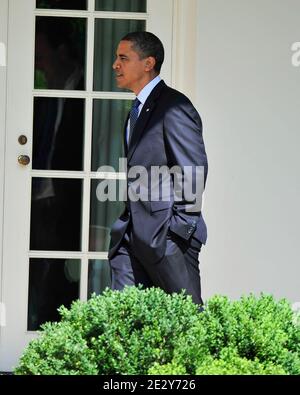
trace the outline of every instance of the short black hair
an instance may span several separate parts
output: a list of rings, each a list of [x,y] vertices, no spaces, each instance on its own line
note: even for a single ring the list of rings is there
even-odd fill
[[[159,73],[160,73],[162,65],[164,61],[165,53],[163,45],[160,39],[152,33],[148,32],[138,31],[140,32],[133,32],[129,33],[120,40],[123,41],[128,41],[132,43],[133,48],[139,55],[142,60],[148,57],[153,57],[156,62],[154,69]]]

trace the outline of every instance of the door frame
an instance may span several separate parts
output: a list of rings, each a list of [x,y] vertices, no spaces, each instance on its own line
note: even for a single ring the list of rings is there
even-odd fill
[[[29,199],[21,199],[22,195],[26,197],[31,196],[30,185],[30,169],[25,167],[17,171],[17,156],[22,155],[31,155],[31,139],[28,137],[28,144],[24,146],[18,145],[17,136],[23,134],[30,136],[32,128],[32,120],[29,114],[28,108],[23,108],[22,103],[32,103],[33,71],[29,74],[28,71],[33,69],[34,60],[29,57],[27,52],[29,48],[33,49],[32,37],[34,26],[31,6],[23,7],[18,1],[9,1],[7,39],[8,57],[7,55],[6,86],[5,145],[5,163],[4,194],[2,270],[1,274],[2,290],[1,297],[5,307],[6,313],[5,321],[6,325],[1,328],[0,347],[0,370],[9,370],[15,365],[15,358],[34,336],[25,330],[27,312],[22,303],[16,304],[16,300],[27,300],[27,290],[23,283],[28,281],[28,271],[26,265],[18,264],[18,270],[14,270],[14,263],[10,261],[12,248],[15,244],[19,247],[14,249],[14,261],[23,262],[24,258],[28,252],[29,234],[24,234],[22,227],[18,225],[18,218],[12,216],[18,207],[18,213],[29,212]],[[23,22],[20,32],[30,32],[30,34],[11,34],[15,23],[12,18]],[[28,229],[29,216],[26,216],[26,223],[23,228]],[[19,59],[23,59],[21,67]],[[15,341],[5,341],[9,338]],[[28,77],[23,79],[26,72]],[[24,74],[20,73],[22,67]],[[8,50],[12,48],[18,50]]]
[[[5,324],[5,311],[4,304],[2,304],[2,274],[3,268],[2,264],[3,260],[3,226],[4,204],[4,194],[5,172],[4,168],[5,160],[5,132],[6,110],[6,99],[7,69],[5,64],[6,60],[7,37],[8,17],[8,0],[0,0],[0,35],[1,51],[3,51],[0,55],[5,57],[4,62],[0,62],[0,180],[3,180],[0,184],[0,338],[2,328]]]

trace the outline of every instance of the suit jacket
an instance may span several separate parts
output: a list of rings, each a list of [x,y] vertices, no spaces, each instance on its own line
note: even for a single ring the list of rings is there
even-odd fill
[[[144,166],[151,175],[151,166],[179,166],[182,170],[183,166],[190,166],[194,169],[198,166],[204,166],[204,186],[207,178],[208,164],[202,134],[202,124],[200,116],[188,98],[181,93],[169,87],[162,80],[153,90],[146,101],[141,112],[130,140],[129,150],[125,141],[125,152],[127,157],[128,173],[133,166]],[[191,237],[197,238],[202,244],[206,244],[207,234],[206,226],[200,210],[196,212],[187,212],[187,208],[191,202],[185,200],[184,195],[181,201],[174,201],[174,185],[171,184],[171,192],[169,201],[128,201],[124,212],[111,228],[111,241],[109,253],[109,259],[115,254],[121,242],[130,221],[132,225],[132,242],[133,254],[140,260],[149,264],[155,263],[161,259],[165,252],[168,232],[173,232],[188,244]],[[128,191],[135,180],[128,177],[127,181]],[[149,177],[148,188],[150,192],[153,186]]]

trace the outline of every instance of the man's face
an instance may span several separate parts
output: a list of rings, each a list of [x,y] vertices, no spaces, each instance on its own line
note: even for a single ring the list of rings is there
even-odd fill
[[[129,89],[137,94],[147,84],[149,75],[149,70],[148,63],[147,59],[140,59],[139,54],[132,49],[132,43],[128,41],[121,41],[118,46],[116,55],[116,59],[113,65],[113,69],[115,70],[117,86],[123,89]]]

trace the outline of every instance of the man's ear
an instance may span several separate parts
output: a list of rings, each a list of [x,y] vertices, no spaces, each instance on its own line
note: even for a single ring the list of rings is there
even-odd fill
[[[154,69],[156,62],[155,58],[153,57],[150,57],[146,58],[145,66],[145,70],[148,71],[150,71]]]

